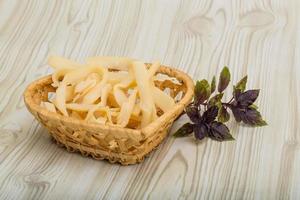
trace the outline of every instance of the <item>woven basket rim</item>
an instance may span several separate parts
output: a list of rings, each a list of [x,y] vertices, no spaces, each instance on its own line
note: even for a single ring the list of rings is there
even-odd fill
[[[37,91],[36,88],[39,84],[47,85],[46,84],[50,85],[52,81],[51,78],[51,74],[40,78],[30,83],[25,90],[23,95],[25,104],[31,112],[33,111],[42,115],[47,116],[48,120],[54,119],[70,124],[74,124],[79,125],[83,127],[87,127],[95,129],[104,129],[108,128],[112,130],[125,131],[132,134],[136,135],[140,135],[144,138],[149,136],[153,131],[159,127],[160,123],[168,119],[179,109],[181,109],[187,105],[193,96],[194,84],[193,80],[185,73],[177,69],[172,68],[167,66],[161,65],[157,73],[165,74],[178,79],[183,82],[186,86],[186,93],[178,103],[176,103],[174,109],[167,112],[162,115],[157,119],[149,124],[145,127],[141,129],[136,129],[119,127],[110,125],[106,125],[91,123],[86,122],[86,121],[73,118],[65,116],[52,112],[51,112],[44,108],[34,102],[33,98],[33,94]],[[173,74],[173,76],[170,75]]]

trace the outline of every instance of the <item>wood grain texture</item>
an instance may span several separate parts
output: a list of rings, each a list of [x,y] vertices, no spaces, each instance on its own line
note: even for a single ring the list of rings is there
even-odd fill
[[[197,0],[184,1],[180,0],[128,1],[79,1],[63,0],[59,1],[4,0],[0,2],[0,199],[300,199],[300,193],[300,19],[300,2],[296,0]],[[142,164],[125,167],[83,157],[78,154],[71,154],[55,145],[43,127],[38,124],[25,108],[22,97],[23,90],[31,81],[51,72],[46,63],[49,54],[59,54],[82,62],[86,56],[103,55],[113,55],[134,57],[147,61],[159,60],[166,65],[175,66],[188,73],[195,79],[212,78],[224,65],[228,65],[232,72],[232,78],[235,82],[245,74],[250,75],[249,86],[262,89],[258,104],[270,126],[254,129],[229,123],[236,141],[221,143],[208,140],[196,143],[191,138],[177,139],[170,137]],[[171,133],[187,120],[184,116],[174,124]]]

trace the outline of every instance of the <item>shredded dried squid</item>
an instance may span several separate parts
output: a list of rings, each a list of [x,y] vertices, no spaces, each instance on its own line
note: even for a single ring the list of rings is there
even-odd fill
[[[105,124],[122,127],[138,128],[142,128],[154,121],[157,117],[157,107],[164,112],[171,110],[175,104],[174,99],[166,93],[158,88],[154,84],[154,77],[160,66],[160,62],[155,62],[147,69],[146,65],[140,61],[123,57],[95,57],[87,59],[87,64],[80,64],[62,57],[55,56],[51,56],[47,62],[55,70],[52,76],[52,85],[56,90],[54,99],[50,102],[41,102],[41,106],[51,112],[55,112],[70,117],[77,119],[84,120],[90,123]]]

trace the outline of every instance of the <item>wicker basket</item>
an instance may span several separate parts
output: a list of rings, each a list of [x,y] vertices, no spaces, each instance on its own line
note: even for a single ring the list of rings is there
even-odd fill
[[[145,127],[139,130],[126,128],[121,128],[112,126],[95,124],[88,123],[84,121],[50,112],[40,106],[40,102],[48,100],[48,92],[52,92],[56,90],[51,86],[52,81],[51,76],[47,76],[35,81],[28,86],[24,93],[24,100],[28,109],[35,117],[39,121],[47,128],[58,144],[66,147],[69,152],[80,152],[85,156],[91,156],[95,159],[101,160],[106,159],[113,163],[118,162],[124,165],[139,163],[143,161],[145,156],[161,143],[166,136],[170,127],[175,119],[181,114],[184,108],[191,100],[193,96],[193,80],[186,74],[178,70],[165,66],[161,66],[158,72],[173,78],[172,80],[156,81],[155,84],[162,89],[169,88],[171,96],[176,97],[180,92],[182,97],[178,101],[172,110],[162,114],[159,118]]]

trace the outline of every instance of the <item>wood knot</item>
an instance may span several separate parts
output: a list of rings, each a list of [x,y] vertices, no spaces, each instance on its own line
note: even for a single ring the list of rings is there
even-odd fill
[[[188,31],[194,34],[203,35],[209,35],[213,32],[214,26],[214,22],[212,19],[204,17],[205,16],[195,16],[191,18],[183,24],[183,28]]]
[[[273,15],[268,12],[260,11],[251,11],[253,12],[249,12],[241,16],[239,20],[239,26],[244,27],[264,27],[274,23],[275,18],[274,17]]]

